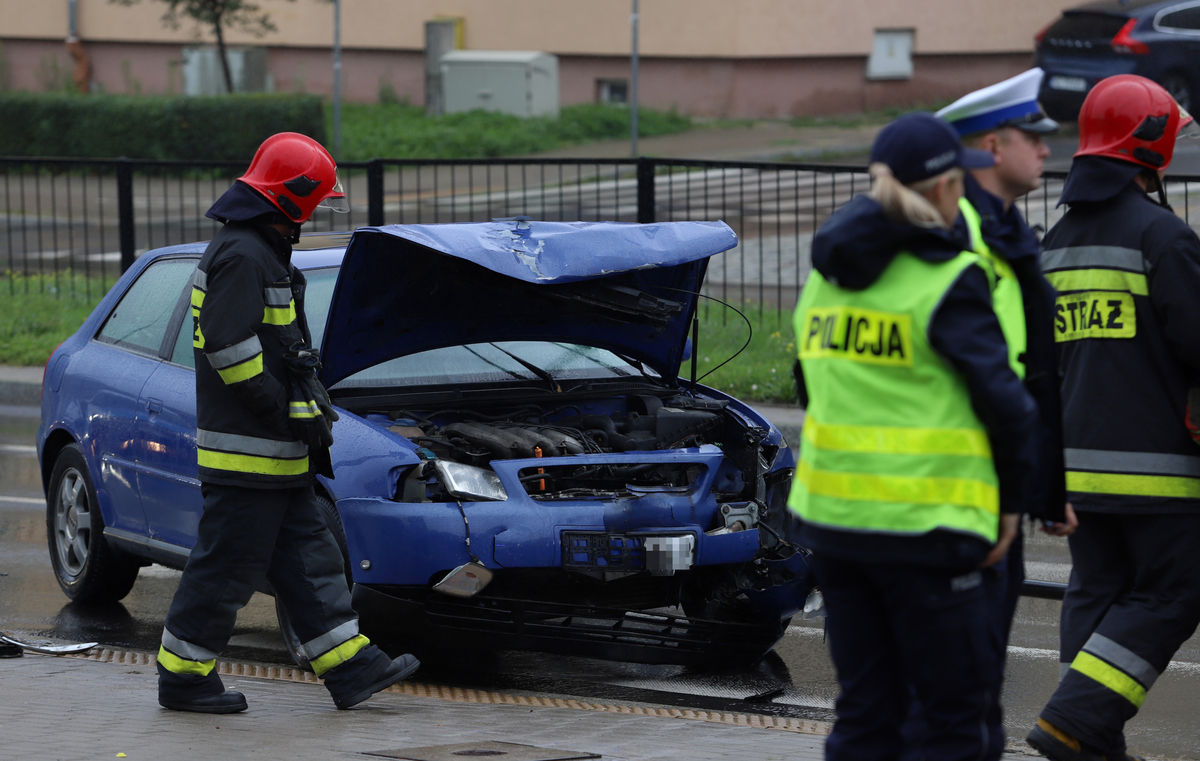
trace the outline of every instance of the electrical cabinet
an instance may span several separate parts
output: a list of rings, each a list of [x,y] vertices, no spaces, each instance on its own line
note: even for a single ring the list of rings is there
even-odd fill
[[[445,113],[453,113],[479,109],[507,113],[522,117],[543,116],[557,116],[559,109],[558,63],[555,55],[533,51],[488,51],[454,50],[443,55],[440,61]]]

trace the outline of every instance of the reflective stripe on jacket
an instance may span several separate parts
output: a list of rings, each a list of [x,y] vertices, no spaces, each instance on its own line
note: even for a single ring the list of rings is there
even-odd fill
[[[998,526],[998,482],[986,431],[972,407],[964,378],[929,344],[928,330],[933,313],[957,278],[972,264],[987,270],[978,254],[964,251],[950,261],[930,262],[906,253],[898,254],[875,283],[863,291],[837,287],[813,271],[794,314],[798,352],[810,398],[789,505],[806,524],[842,531],[910,537],[941,530],[994,543]]]
[[[264,488],[303,485],[309,481],[308,447],[293,437],[288,427],[289,393],[284,353],[292,344],[308,341],[307,329],[297,315],[302,306],[303,278],[289,263],[290,247],[271,229],[231,223],[217,232],[201,260],[193,278],[192,303],[197,399],[197,456],[201,481]]]
[[[1068,498],[1077,508],[1110,512],[1175,512],[1200,510],[1200,451],[1187,433],[1184,421],[1188,386],[1193,375],[1184,362],[1195,362],[1196,325],[1200,323],[1200,298],[1180,290],[1200,281],[1200,242],[1187,225],[1133,186],[1101,203],[1075,203],[1047,235],[1041,260],[1044,272],[1059,293],[1056,304],[1056,336],[1061,365]]]

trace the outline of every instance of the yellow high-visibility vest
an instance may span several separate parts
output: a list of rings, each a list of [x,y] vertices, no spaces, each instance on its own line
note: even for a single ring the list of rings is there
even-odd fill
[[[991,274],[979,254],[964,251],[950,261],[929,262],[905,252],[899,253],[875,283],[863,291],[836,287],[814,271],[804,289],[794,316],[798,351],[810,400],[802,433],[799,462],[788,504],[805,522],[824,528],[915,537],[938,529],[977,536],[990,544],[997,539],[999,511],[998,481],[986,432],[971,405],[965,379],[929,344],[928,331],[932,313],[964,269],[976,263]]]

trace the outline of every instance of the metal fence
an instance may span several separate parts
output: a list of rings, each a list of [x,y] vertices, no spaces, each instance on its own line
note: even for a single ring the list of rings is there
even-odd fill
[[[710,262],[706,287],[708,294],[739,305],[762,305],[761,319],[784,320],[808,274],[811,235],[834,209],[868,187],[864,166],[687,160],[642,158],[612,159],[376,160],[339,165],[352,203],[349,216],[321,210],[304,229],[319,231],[396,223],[474,222],[521,215],[550,220],[660,221],[720,218],[739,234],[739,246]],[[37,286],[35,276],[53,278],[57,287],[103,290],[140,252],[166,245],[208,239],[218,226],[203,216],[208,207],[244,169],[244,162],[189,162],[0,158],[0,242],[1,293]],[[1043,187],[1022,199],[1023,210],[1030,223],[1048,229],[1062,212],[1055,207],[1064,175],[1048,172]],[[1167,189],[1178,213],[1189,221],[1197,177],[1171,177]]]

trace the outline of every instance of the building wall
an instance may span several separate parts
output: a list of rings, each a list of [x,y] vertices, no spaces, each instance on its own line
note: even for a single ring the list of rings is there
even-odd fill
[[[1060,0],[1010,0],[1005,5],[957,0],[839,0],[641,0],[638,7],[639,104],[654,108],[674,108],[697,117],[760,118],[835,113],[936,102],[1023,70],[1032,59],[1033,36],[1071,2]],[[417,104],[424,103],[424,21],[440,17],[461,17],[463,48],[482,50],[542,50],[559,56],[560,102],[565,105],[594,101],[598,79],[626,79],[630,76],[631,0],[412,0],[351,0],[341,3],[342,97],[349,101],[374,102],[382,90]],[[118,93],[180,92],[183,47],[211,43],[211,32],[186,19],[174,30],[160,21],[166,4],[152,0],[125,7],[106,0],[77,0],[77,31],[92,65],[92,89]],[[259,40],[237,29],[226,32],[229,45],[265,45],[274,90],[331,94],[333,5],[319,0],[259,0],[279,30]],[[0,85],[27,90],[51,89],[68,79],[73,66],[63,43],[69,26],[67,0],[30,4],[23,0],[0,0]],[[876,28],[914,30],[914,75],[907,80],[867,81],[864,71]]]

